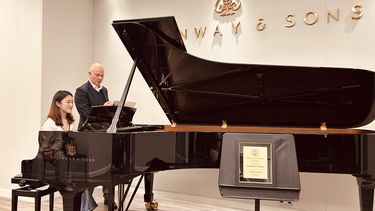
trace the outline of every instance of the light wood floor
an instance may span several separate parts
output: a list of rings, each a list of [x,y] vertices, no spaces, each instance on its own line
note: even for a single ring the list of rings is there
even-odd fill
[[[231,211],[252,210],[249,204],[249,209],[235,209],[226,207],[218,206],[211,204],[206,204],[191,202],[187,200],[181,200],[171,199],[167,197],[162,193],[155,193],[155,198],[159,204],[159,211]],[[143,199],[143,191],[139,190],[135,197],[133,202],[128,211],[145,211]],[[30,199],[32,198],[25,198],[19,197],[18,208],[19,211],[34,211],[34,203]],[[98,205],[95,211],[107,211],[106,207],[103,202],[102,192],[100,188],[96,188],[94,192],[94,197]],[[11,202],[9,198],[0,198],[0,211],[9,211],[11,208]],[[63,211],[62,204],[62,199],[59,193],[55,193],[54,211]],[[42,211],[48,211],[49,209],[48,196],[44,196],[42,199]]]

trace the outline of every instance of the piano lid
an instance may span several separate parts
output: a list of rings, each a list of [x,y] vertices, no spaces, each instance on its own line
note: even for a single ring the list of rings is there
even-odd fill
[[[340,128],[357,127],[370,123],[374,118],[374,72],[360,69],[317,67],[288,66],[225,63],[210,61],[196,57],[187,53],[174,17],[164,17],[160,18],[114,21],[113,26],[132,58],[138,61],[136,65],[171,122],[179,124],[189,124],[218,125],[224,121],[230,125],[260,125],[298,127],[318,127],[323,123],[332,128]]]

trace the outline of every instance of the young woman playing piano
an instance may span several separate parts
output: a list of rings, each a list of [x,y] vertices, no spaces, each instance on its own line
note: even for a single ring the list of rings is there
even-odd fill
[[[74,119],[72,115],[73,103],[73,95],[69,91],[61,90],[57,92],[53,97],[47,119],[41,127],[41,131],[68,131],[73,130]],[[47,139],[47,143],[45,149],[39,150],[42,154],[45,160],[46,157],[51,161],[55,162],[56,168],[56,175],[60,176],[64,179],[66,171],[65,162],[65,155],[62,148],[63,146],[63,142],[62,138]],[[82,194],[81,205],[81,211],[90,211],[94,209],[98,206],[87,188]]]

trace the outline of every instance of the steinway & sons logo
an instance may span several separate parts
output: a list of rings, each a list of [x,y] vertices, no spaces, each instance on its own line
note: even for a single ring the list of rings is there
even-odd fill
[[[296,16],[295,14],[291,13],[279,17],[284,19],[284,25],[281,27],[290,28],[295,27],[296,25],[300,26],[303,25],[308,26],[312,26],[319,23],[319,19],[329,24],[334,21],[339,23],[342,11],[338,8],[335,9],[328,9],[322,13],[321,11],[319,15],[319,13],[315,11],[307,10],[303,17]],[[216,0],[214,12],[218,14],[223,18],[233,15],[240,9],[242,5],[239,0]],[[347,8],[344,12],[348,13],[352,21],[356,21],[360,20],[363,16],[362,5],[358,4],[354,4],[351,9]],[[199,26],[194,28],[193,33],[193,37],[200,39],[204,38],[207,33],[207,26]],[[255,22],[254,28],[258,31],[263,31],[267,29],[267,18],[263,17],[259,17]],[[230,25],[231,29],[233,35],[238,36],[241,26],[241,22],[234,19]],[[213,37],[218,36],[223,36],[221,28],[223,24],[217,24],[215,28],[212,33]],[[189,31],[187,28],[179,32],[183,38],[183,39],[187,40]],[[343,17],[347,17],[346,13]],[[302,24],[297,24],[298,23],[304,23]]]
[[[241,2],[240,2],[236,0],[217,0],[215,6],[215,12],[216,12],[221,16],[227,16],[235,14],[235,10],[236,12],[241,6]]]

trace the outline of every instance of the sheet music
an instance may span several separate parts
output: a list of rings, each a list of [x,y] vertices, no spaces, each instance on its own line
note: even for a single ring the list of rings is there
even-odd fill
[[[128,101],[126,101],[125,104],[126,107],[129,107],[134,108],[136,104],[136,102]],[[114,106],[118,106],[120,103],[120,101],[114,101]]]

